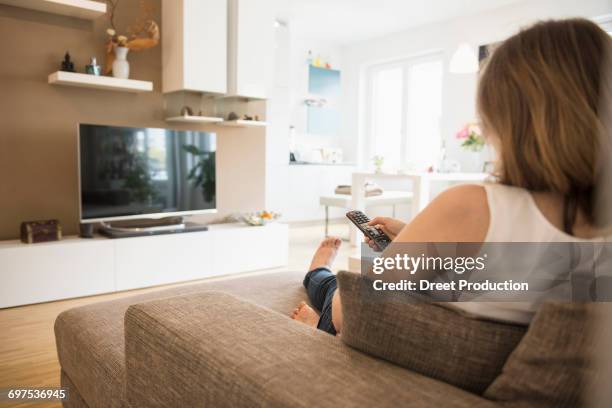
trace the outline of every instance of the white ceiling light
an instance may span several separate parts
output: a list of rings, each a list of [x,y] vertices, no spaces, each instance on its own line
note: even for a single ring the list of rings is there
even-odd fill
[[[468,43],[461,43],[458,48],[453,55],[450,61],[449,71],[452,73],[476,73],[479,67],[477,55],[472,48]]]

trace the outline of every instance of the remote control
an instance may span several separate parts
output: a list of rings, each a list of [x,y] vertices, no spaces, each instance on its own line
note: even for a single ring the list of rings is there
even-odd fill
[[[349,220],[354,223],[357,228],[365,235],[369,238],[374,241],[381,251],[385,249],[392,240],[381,230],[378,228],[368,225],[368,223],[370,220],[365,214],[360,211],[350,211],[345,214]]]

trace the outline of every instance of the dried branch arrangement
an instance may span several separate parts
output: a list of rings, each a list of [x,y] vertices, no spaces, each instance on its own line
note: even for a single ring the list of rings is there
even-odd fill
[[[153,19],[155,8],[148,0],[140,0],[139,4],[141,13],[137,21],[126,29],[126,35],[119,35],[115,23],[116,10],[121,0],[106,0],[108,4],[110,27],[106,30],[109,37],[106,46],[106,51],[107,55],[104,73],[108,75],[112,70],[112,66],[115,59],[114,47],[125,47],[133,51],[140,51],[154,47],[159,43],[160,35],[159,25]]]

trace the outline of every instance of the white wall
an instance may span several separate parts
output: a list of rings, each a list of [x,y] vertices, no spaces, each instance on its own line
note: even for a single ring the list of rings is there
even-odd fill
[[[265,208],[285,215],[287,207],[287,193],[289,181],[288,174],[288,162],[289,142],[288,133],[290,122],[290,69],[289,65],[290,47],[290,31],[285,25],[276,28],[275,69],[274,81],[269,92],[270,96],[267,102],[267,109],[266,116],[268,124],[266,131],[265,165],[266,169],[265,194]]]
[[[295,129],[295,140],[296,148],[305,155],[309,150],[323,147],[340,148],[345,149],[341,136],[320,136],[308,134],[307,127],[307,108],[303,101],[308,95],[309,78],[308,51],[312,51],[313,57],[319,55],[331,63],[333,68],[341,71],[341,89],[343,85],[343,73],[342,54],[340,49],[321,42],[320,40],[313,40],[292,32],[290,56],[290,120]],[[344,161],[354,161],[356,157],[347,157]]]
[[[307,134],[307,112],[303,101],[308,94],[308,67],[307,60],[308,50],[312,50],[314,56],[319,54],[329,59],[335,69],[342,69],[339,49],[327,47],[319,42],[293,34],[289,28],[281,27],[277,29],[276,68],[275,82],[267,105],[267,119],[269,123],[266,133],[266,182],[265,205],[267,209],[283,213],[283,221],[321,220],[324,216],[324,210],[319,204],[319,196],[332,194],[335,187],[340,184],[349,184],[354,167],[341,165],[289,165],[289,126],[295,126],[295,143],[304,153],[312,149],[324,147],[339,147],[345,149],[340,137],[319,137]],[[344,212],[335,208],[330,215],[334,218],[342,217]]]
[[[443,53],[445,62],[442,121],[440,126],[443,138],[445,138],[449,157],[459,160],[464,168],[473,166],[469,153],[463,152],[453,135],[466,122],[475,119],[475,94],[477,82],[477,74],[452,74],[448,72],[448,64],[452,55],[460,42],[468,42],[474,47],[504,39],[516,32],[519,28],[540,19],[570,17],[574,16],[593,17],[612,13],[612,0],[531,0],[466,17],[419,27],[380,38],[343,47],[343,74],[345,83],[343,96],[342,135],[345,141],[358,139],[358,143],[346,144],[354,146],[355,154],[360,160],[359,165],[368,167],[370,159],[362,147],[364,136],[363,127],[360,123],[363,118],[360,101],[363,93],[362,72],[370,64],[408,57],[431,51],[439,51]]]

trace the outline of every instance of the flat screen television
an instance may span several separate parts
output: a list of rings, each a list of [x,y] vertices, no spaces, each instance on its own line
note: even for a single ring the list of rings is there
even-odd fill
[[[79,124],[78,151],[79,168],[80,218],[82,223],[142,218],[152,218],[208,212],[215,212],[216,206],[216,134],[196,131],[180,131],[167,129],[118,127],[86,124]]]

